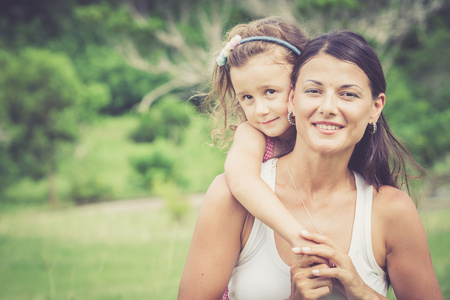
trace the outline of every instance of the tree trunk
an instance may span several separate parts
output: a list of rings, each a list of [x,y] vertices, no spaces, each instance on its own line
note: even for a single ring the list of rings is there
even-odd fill
[[[52,208],[56,208],[58,203],[56,188],[56,171],[55,164],[52,157],[50,164],[50,166],[48,174],[48,197],[49,203]]]

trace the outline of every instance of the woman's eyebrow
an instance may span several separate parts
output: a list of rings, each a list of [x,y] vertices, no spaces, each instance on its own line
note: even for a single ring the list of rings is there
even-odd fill
[[[344,84],[346,85],[342,85],[341,88],[346,88],[355,87],[361,90],[362,92],[363,90],[359,85],[355,84]]]
[[[346,88],[355,87],[361,90],[361,91],[363,90],[359,85],[355,84],[345,84],[339,87],[342,88]],[[304,84],[308,82],[311,82],[318,85],[323,86],[323,84],[319,81],[311,79],[308,79],[304,81]]]
[[[311,82],[318,85],[322,86],[323,84],[320,82],[316,80],[310,79],[308,79],[304,81],[304,84],[308,82]]]

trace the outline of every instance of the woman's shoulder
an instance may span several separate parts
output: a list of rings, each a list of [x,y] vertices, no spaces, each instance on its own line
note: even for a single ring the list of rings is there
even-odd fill
[[[413,201],[407,193],[397,188],[390,186],[385,185],[380,187],[378,191],[374,189],[374,206],[378,206],[384,210],[387,215],[395,215],[402,212],[405,212],[405,210],[412,210],[417,211]]]
[[[408,236],[418,229],[422,228],[421,220],[416,207],[414,203],[408,194],[401,190],[390,186],[382,186],[378,191],[374,190],[373,213],[375,220],[378,220],[385,235],[387,244],[395,243],[399,238],[403,238]]]
[[[210,185],[205,195],[204,200],[202,205],[202,209],[207,211],[212,214],[217,214],[222,215],[227,214],[227,218],[244,221],[247,212],[245,208],[237,201],[231,192],[228,185],[227,179],[224,173],[217,175]]]
[[[378,191],[374,188],[373,207],[374,215],[381,219],[387,228],[395,224],[404,223],[409,218],[417,219],[418,212],[414,203],[408,194],[397,188],[385,185],[380,187]]]

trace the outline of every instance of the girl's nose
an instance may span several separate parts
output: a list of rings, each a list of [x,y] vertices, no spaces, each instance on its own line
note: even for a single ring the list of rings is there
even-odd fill
[[[269,109],[265,102],[266,101],[264,101],[257,99],[256,100],[256,115],[259,116],[263,116],[269,113],[270,110]]]

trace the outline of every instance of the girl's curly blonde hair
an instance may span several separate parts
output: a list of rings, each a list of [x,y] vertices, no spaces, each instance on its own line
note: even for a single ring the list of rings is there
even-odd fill
[[[212,130],[211,135],[214,144],[222,148],[226,148],[232,140],[234,131],[239,124],[246,120],[245,114],[240,106],[235,94],[231,81],[229,70],[234,67],[240,67],[246,64],[249,59],[256,55],[272,51],[284,63],[293,65],[298,56],[296,54],[284,47],[267,41],[254,41],[238,45],[230,54],[227,59],[226,65],[222,66],[215,65],[211,78],[210,86],[210,90],[205,96],[202,106],[211,116],[216,127]],[[257,36],[267,36],[277,38],[285,41],[295,46],[301,51],[309,40],[308,36],[303,32],[295,22],[280,18],[273,17],[255,20],[247,24],[238,24],[227,33],[227,38],[222,47],[232,38],[236,35],[240,35],[243,39],[248,37]]]

